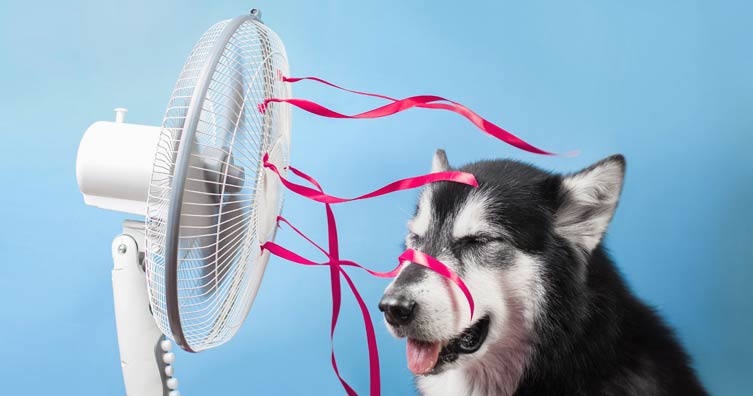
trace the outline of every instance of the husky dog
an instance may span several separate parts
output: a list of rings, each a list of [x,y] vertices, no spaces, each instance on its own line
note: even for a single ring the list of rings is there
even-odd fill
[[[407,246],[434,256],[455,271],[470,289],[476,305],[473,319],[463,293],[446,279],[420,265],[407,265],[387,288],[378,306],[384,313],[388,328],[396,337],[406,337],[408,368],[414,373],[419,392],[425,396],[471,396],[666,395],[691,396],[707,394],[689,365],[689,359],[671,331],[655,312],[631,293],[601,243],[617,205],[625,169],[625,159],[615,154],[575,174],[555,175],[519,162],[504,160],[476,162],[458,169],[476,175],[480,188],[446,182],[430,185],[421,194],[414,218],[408,224]],[[440,149],[433,158],[433,171],[450,170],[445,153]]]

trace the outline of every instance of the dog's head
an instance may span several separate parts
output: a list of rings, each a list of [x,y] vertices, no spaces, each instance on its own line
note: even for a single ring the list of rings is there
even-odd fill
[[[409,368],[416,375],[436,374],[448,368],[482,357],[492,345],[521,342],[528,336],[547,298],[547,274],[562,255],[587,257],[600,242],[617,205],[623,179],[625,164],[623,156],[616,155],[605,159],[582,171],[567,175],[552,174],[522,163],[506,160],[477,162],[458,169],[475,175],[480,188],[446,182],[432,184],[421,193],[415,215],[409,222],[405,245],[437,258],[457,273],[470,289],[476,304],[476,312],[471,320],[468,305],[461,291],[447,279],[420,265],[412,264],[405,266],[397,278],[387,287],[378,307],[384,312],[387,326],[396,337],[408,337],[407,354]],[[431,169],[436,172],[450,169],[445,153],[438,149]],[[584,273],[585,268],[571,268],[572,273]]]

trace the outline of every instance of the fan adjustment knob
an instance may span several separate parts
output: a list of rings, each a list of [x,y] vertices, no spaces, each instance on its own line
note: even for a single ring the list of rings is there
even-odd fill
[[[180,392],[177,390],[173,390],[168,393],[168,396],[180,396]]]
[[[125,121],[125,116],[128,111],[127,109],[122,107],[119,107],[114,109],[114,110],[116,114],[115,119],[115,123],[124,123]]]
[[[178,388],[178,380],[175,378],[169,378],[166,383],[168,388],[174,390]]]
[[[167,365],[166,367],[165,365],[164,371],[166,376],[171,377],[174,375],[174,370],[173,365]]]

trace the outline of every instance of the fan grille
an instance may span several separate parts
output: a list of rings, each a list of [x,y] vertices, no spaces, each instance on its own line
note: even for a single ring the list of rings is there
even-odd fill
[[[270,106],[263,115],[256,107],[268,97],[290,97],[289,87],[276,77],[278,73],[289,74],[285,48],[275,33],[252,16],[219,22],[206,31],[192,51],[175,86],[164,118],[149,191],[146,225],[147,233],[146,268],[151,310],[158,325],[165,334],[172,335],[185,350],[198,351],[214,347],[228,341],[239,329],[251,306],[268,259],[268,253],[261,254],[260,244],[274,237],[275,220],[281,208],[280,184],[262,170],[262,157],[266,151],[281,170],[287,165],[290,133],[290,107],[283,104]],[[191,144],[189,155],[181,155],[181,145]],[[179,213],[177,226],[169,220],[174,213]]]

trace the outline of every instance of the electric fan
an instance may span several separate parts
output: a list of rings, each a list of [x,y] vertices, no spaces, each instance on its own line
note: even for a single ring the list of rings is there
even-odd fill
[[[161,128],[124,123],[126,109],[116,109],[116,122],[95,122],[86,131],[79,146],[76,168],[78,185],[88,205],[145,216],[145,222],[125,221],[122,234],[113,240],[114,268],[112,274],[118,340],[126,392],[131,396],[178,395],[170,343],[163,335],[168,335],[185,350],[196,352],[224,344],[236,333],[250,310],[270,254],[259,247],[274,237],[283,197],[278,177],[263,170],[263,155],[269,153],[268,161],[284,172],[288,161],[290,136],[290,105],[277,103],[261,113],[256,106],[267,98],[290,98],[290,88],[275,76],[289,74],[285,48],[276,34],[262,23],[257,9],[249,14],[214,24],[198,41],[184,65],[171,96]]]

